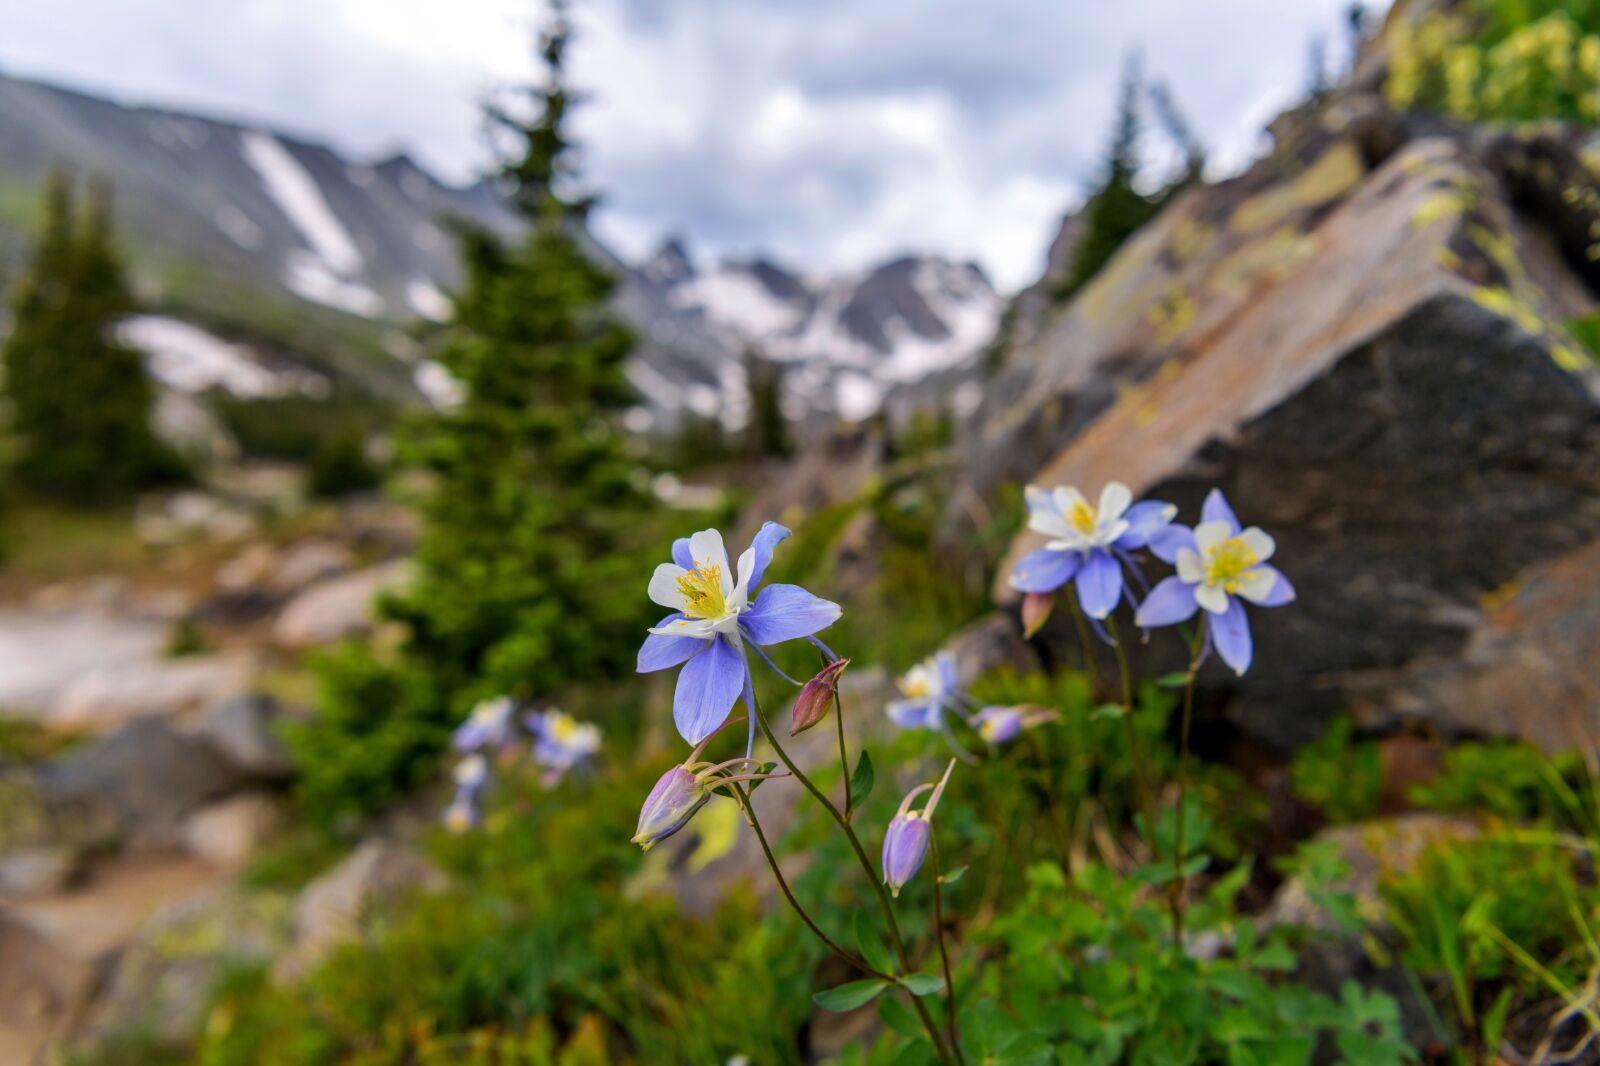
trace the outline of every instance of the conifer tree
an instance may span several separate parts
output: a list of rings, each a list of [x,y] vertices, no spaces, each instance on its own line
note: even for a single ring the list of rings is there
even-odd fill
[[[387,679],[369,660],[342,658],[327,672],[323,713],[318,726],[291,741],[313,773],[302,783],[312,808],[375,808],[428,770],[452,727],[476,700],[492,695],[547,696],[575,679],[629,673],[643,627],[656,619],[639,617],[640,592],[655,559],[640,523],[648,505],[643,470],[630,455],[619,417],[635,398],[623,371],[632,336],[606,309],[613,281],[584,248],[584,220],[593,200],[574,189],[579,178],[565,126],[572,100],[562,73],[568,32],[560,5],[540,47],[546,80],[527,91],[535,117],[524,121],[501,109],[490,115],[517,145],[501,176],[526,229],[510,242],[481,229],[463,229],[464,276],[439,359],[463,387],[463,401],[436,416],[412,444],[412,458],[434,474],[411,586],[384,603],[385,614],[406,624],[409,635]]]
[[[18,479],[35,492],[78,503],[103,503],[177,474],[176,458],[156,440],[149,426],[154,392],[140,353],[115,340],[114,325],[135,309],[114,245],[109,189],[94,185],[82,217],[75,209],[71,178],[63,171],[52,175],[45,195],[45,225],[30,265],[14,286],[11,303],[13,329],[0,356],[3,365]]]

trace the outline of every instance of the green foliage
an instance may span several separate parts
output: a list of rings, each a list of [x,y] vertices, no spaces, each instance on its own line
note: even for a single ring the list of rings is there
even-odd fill
[[[1394,106],[1437,112],[1468,120],[1526,120],[1559,119],[1590,124],[1600,121],[1600,6],[1588,0],[1473,0],[1457,9],[1431,12],[1416,23],[1401,19],[1393,30],[1391,71],[1384,88]]]
[[[308,473],[307,490],[314,496],[331,498],[374,489],[381,483],[381,474],[368,457],[365,437],[357,431],[349,431],[324,440],[313,453]]]
[[[1377,744],[1356,739],[1353,720],[1342,715],[1333,720],[1321,738],[1297,751],[1291,765],[1291,784],[1296,795],[1319,808],[1329,820],[1338,823],[1359,821],[1372,815],[1376,810],[1382,785],[1383,768]]]
[[[1413,787],[1411,799],[1423,806],[1444,811],[1483,811],[1510,821],[1539,820],[1589,833],[1594,827],[1592,797],[1587,786],[1588,778],[1580,759],[1574,753],[1552,759],[1530,745],[1507,741],[1462,743],[1448,750],[1441,773],[1428,782]]]
[[[217,396],[215,403],[217,414],[246,456],[307,463],[337,442],[367,438],[381,429],[385,420],[382,410],[371,398],[348,386],[336,386],[327,397],[296,394],[268,397]]]
[[[1004,999],[1017,1027],[1043,1035],[1056,1045],[1060,1060],[1089,1064],[1138,1063],[1311,1063],[1321,1037],[1339,1053],[1334,1061],[1365,1065],[1411,1061],[1412,1055],[1400,1040],[1398,1009],[1390,998],[1347,984],[1336,1001],[1290,981],[1296,955],[1280,935],[1257,936],[1253,923],[1238,916],[1235,902],[1249,875],[1244,865],[1217,881],[1189,913],[1194,938],[1211,937],[1230,947],[1209,958],[1195,958],[1172,950],[1168,914],[1159,897],[1142,891],[1139,878],[1121,878],[1103,865],[1086,866],[1069,879],[1056,865],[1041,864],[1030,869],[1028,895],[981,939],[1001,957],[984,978],[983,992]]]
[[[141,354],[114,339],[114,324],[135,309],[114,244],[108,189],[95,185],[85,212],[75,211],[71,179],[57,172],[47,191],[45,224],[31,263],[11,291],[12,330],[0,354],[14,440],[14,471],[21,482],[36,493],[77,504],[99,504],[118,500],[141,488],[182,476],[177,458],[154,437],[150,424],[154,393]]]
[[[419,1063],[496,1066],[507,1063],[722,1062],[739,1053],[761,1063],[799,1063],[797,1034],[808,1011],[809,972],[815,956],[786,922],[764,920],[751,893],[736,891],[704,919],[680,915],[671,900],[639,882],[649,858],[624,845],[653,770],[640,767],[594,783],[575,782],[549,793],[517,774],[502,783],[499,800],[480,832],[438,841],[434,856],[450,876],[451,887],[390,913],[369,944],[339,951],[297,984],[279,987],[259,973],[240,973],[220,987],[190,1060],[202,1066],[314,1066]]]
[[[565,191],[577,180],[563,125],[571,101],[561,78],[567,28],[559,15],[543,46],[548,81],[529,92],[537,117],[523,122],[496,110],[494,116],[523,152],[503,169],[527,232],[509,246],[486,231],[467,229],[461,241],[466,280],[457,293],[451,324],[437,357],[465,390],[462,403],[435,416],[411,442],[408,457],[433,474],[412,585],[384,601],[383,612],[406,627],[405,641],[393,666],[344,658],[324,677],[325,704],[294,745],[303,771],[302,796],[324,821],[344,811],[372,811],[422,778],[455,722],[480,698],[503,693],[525,698],[544,695],[576,680],[629,672],[644,624],[638,589],[662,550],[649,525],[644,472],[629,452],[618,418],[633,398],[623,371],[632,337],[605,309],[614,282],[578,243],[588,202]]]

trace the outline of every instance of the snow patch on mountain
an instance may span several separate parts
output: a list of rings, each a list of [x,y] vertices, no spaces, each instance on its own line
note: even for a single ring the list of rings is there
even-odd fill
[[[124,320],[118,327],[118,336],[125,343],[145,353],[152,376],[166,386],[191,395],[217,387],[237,397],[252,398],[280,396],[298,393],[315,396],[326,395],[330,385],[325,376],[303,368],[275,369],[262,364],[247,346],[229,343],[192,324],[163,316],[141,315]]]
[[[348,232],[331,209],[312,176],[274,136],[258,130],[248,130],[241,137],[244,157],[256,171],[268,193],[304,238],[312,250],[336,273],[352,276],[363,267],[363,258]]]

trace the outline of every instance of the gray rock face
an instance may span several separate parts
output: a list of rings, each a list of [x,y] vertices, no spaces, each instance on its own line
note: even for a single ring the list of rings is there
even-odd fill
[[[1280,152],[1235,181],[1193,189],[1130,241],[1085,290],[1008,355],[966,439],[966,469],[975,491],[992,499],[1005,482],[1078,485],[1093,495],[1109,479],[1178,505],[1191,523],[1207,489],[1222,487],[1245,524],[1259,524],[1278,539],[1277,561],[1300,591],[1295,605],[1252,612],[1256,663],[1242,681],[1213,670],[1203,676],[1204,697],[1257,737],[1286,748],[1315,736],[1330,713],[1354,705],[1372,721],[1425,716],[1447,734],[1490,728],[1538,738],[1600,726],[1600,704],[1573,683],[1551,688],[1562,702],[1515,714],[1502,705],[1529,681],[1538,642],[1559,632],[1569,671],[1594,640],[1593,583],[1571,562],[1560,570],[1588,593],[1542,596],[1543,630],[1487,614],[1517,588],[1600,539],[1600,369],[1562,324],[1595,311],[1600,277],[1572,235],[1594,223],[1582,198],[1562,194],[1587,176],[1574,136],[1407,127],[1368,99],[1345,102]],[[1010,605],[1009,565],[1040,542],[1025,532],[1002,567],[996,596]],[[1525,652],[1511,664],[1489,662],[1511,645]],[[1464,672],[1478,679],[1472,700],[1465,699]]]
[[[281,708],[271,697],[255,694],[228,701],[217,706],[201,720],[195,731],[240,772],[260,781],[286,781],[293,773],[293,764],[286,749],[274,730],[274,725],[281,713]]]
[[[175,832],[183,817],[208,801],[228,793],[242,782],[244,776],[205,740],[186,735],[159,718],[138,719],[114,733],[39,769],[36,787],[46,807],[57,815],[82,817],[133,838],[165,839]]]

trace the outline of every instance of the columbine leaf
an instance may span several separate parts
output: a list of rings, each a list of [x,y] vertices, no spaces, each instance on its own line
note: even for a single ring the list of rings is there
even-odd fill
[[[1091,718],[1096,719],[1120,718],[1126,713],[1124,708],[1119,704],[1107,703],[1096,708],[1092,713]]]
[[[874,771],[868,752],[863,748],[850,779],[848,789],[849,805],[852,810],[860,807],[871,793],[874,782]]]
[[[870,1002],[891,986],[888,982],[875,978],[851,982],[813,995],[813,1002],[822,1009],[835,1012],[847,1012],[858,1008]]]
[[[908,975],[902,979],[902,985],[915,996],[923,997],[940,993],[944,990],[945,984],[942,978],[936,975],[919,973]]]
[[[894,956],[885,944],[876,927],[863,909],[858,909],[854,916],[854,930],[859,950],[868,964],[880,972],[892,974],[898,972]]]
[[[1173,689],[1182,689],[1189,683],[1189,674],[1184,670],[1167,674],[1156,680],[1155,684],[1159,687]]]
[[[888,1027],[903,1036],[913,1040],[925,1039],[926,1034],[912,1008],[900,997],[890,997],[878,999],[878,1012],[880,1017]]]
[[[941,883],[947,885],[954,884],[960,880],[966,873],[968,869],[968,865],[964,865],[944,873],[939,879]]]

